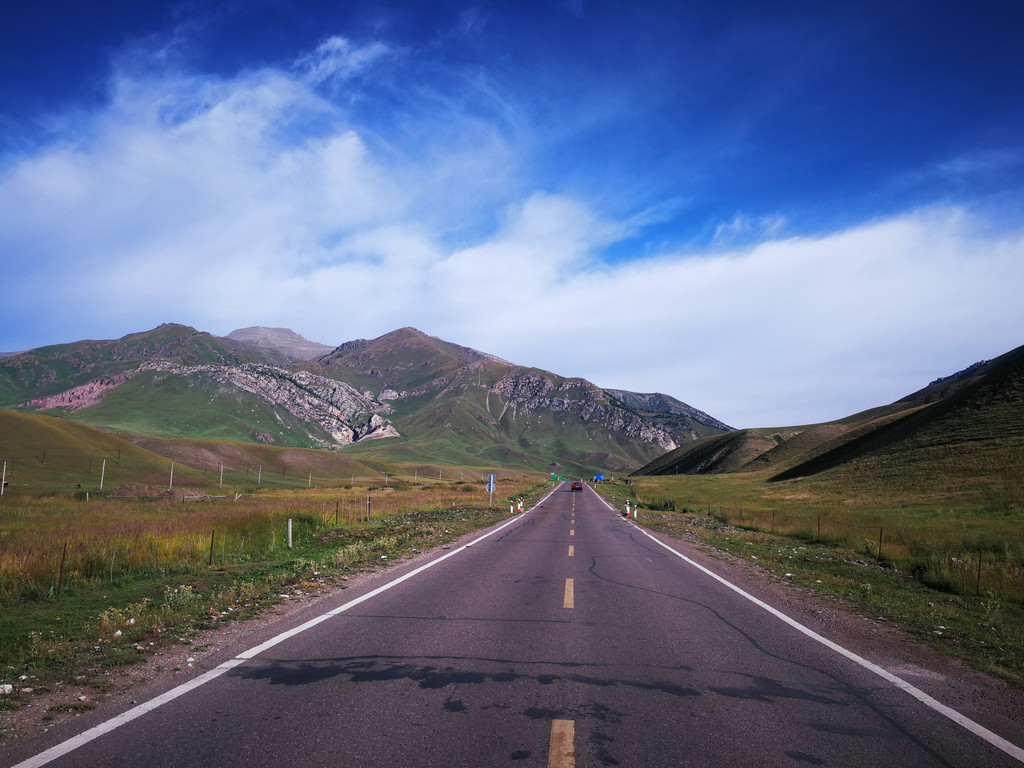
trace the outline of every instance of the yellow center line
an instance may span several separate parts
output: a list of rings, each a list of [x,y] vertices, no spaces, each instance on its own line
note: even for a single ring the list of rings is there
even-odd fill
[[[574,733],[574,720],[553,720],[552,725],[549,746],[549,753],[548,768],[574,768],[575,764]]]
[[[574,536],[574,529],[571,529],[570,532],[569,536]]]
[[[566,578],[563,603],[563,608],[574,609],[574,580],[571,578]]]
[[[573,558],[574,554],[574,546],[570,545],[568,549],[568,556]]]

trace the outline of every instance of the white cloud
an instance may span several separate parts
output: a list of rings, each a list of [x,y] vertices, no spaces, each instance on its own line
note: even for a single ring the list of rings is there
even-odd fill
[[[977,238],[972,217],[958,209],[936,209],[893,218],[824,237],[768,242],[743,252],[683,257],[671,256],[634,263],[577,284],[575,291],[561,293],[562,312],[587,347],[612,350],[602,362],[590,363],[591,375],[603,385],[666,391],[739,426],[776,425],[837,418],[864,408],[890,402],[979,358],[995,356],[1023,342],[1024,310],[1016,296],[1024,279],[1024,237],[1019,234],[995,241]]]
[[[579,197],[531,187],[521,154],[480,120],[452,121],[428,143],[431,153],[415,157],[370,136],[336,105],[319,97],[304,78],[267,69],[231,79],[119,77],[111,104],[68,140],[8,166],[0,181],[0,253],[5,254],[5,299],[0,307],[1,349],[118,335],[174,320],[220,334],[249,325],[287,326],[319,342],[338,343],[408,325],[525,364],[589,378],[602,386],[666,392],[737,426],[780,425],[833,418],[896,399],[934,378],[1021,344],[1024,235],[987,233],[977,217],[962,209],[939,208],[899,215],[817,238],[781,238],[785,221],[739,217],[721,227],[708,253],[669,253],[610,264],[601,257],[608,245],[632,238],[669,214],[656,207],[613,221]],[[385,53],[336,40],[304,64],[313,80],[347,76]]]

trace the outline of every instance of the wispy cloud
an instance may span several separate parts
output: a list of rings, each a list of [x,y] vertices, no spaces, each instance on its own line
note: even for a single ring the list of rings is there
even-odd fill
[[[728,248],[747,243],[778,239],[788,225],[784,216],[773,216],[752,218],[738,213],[731,221],[716,225],[711,241],[711,246],[716,249]]]
[[[326,39],[311,52],[301,55],[296,61],[296,69],[309,81],[317,84],[342,83],[365,70],[375,62],[388,55],[393,50],[387,45],[376,40],[360,45],[336,34]]]

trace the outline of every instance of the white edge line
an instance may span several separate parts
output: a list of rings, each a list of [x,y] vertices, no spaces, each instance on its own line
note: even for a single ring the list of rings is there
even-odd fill
[[[245,651],[199,676],[36,755],[16,764],[10,768],[39,768],[171,701],[192,690],[219,677],[242,663],[275,646],[394,587],[457,554],[513,524],[535,509],[553,493],[553,489],[526,512],[514,517],[464,545],[417,568],[367,593]]]
[[[922,703],[1019,761],[1024,763],[1024,750],[983,726],[937,700],[905,680],[849,650],[826,638],[723,578],[717,574],[674,549],[634,522],[629,524],[670,552],[805,635],[888,681]]]

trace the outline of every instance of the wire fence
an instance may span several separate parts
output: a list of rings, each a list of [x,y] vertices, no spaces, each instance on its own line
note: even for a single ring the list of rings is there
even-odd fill
[[[171,489],[185,485],[211,488],[311,488],[315,486],[354,487],[360,484],[386,486],[403,483],[461,482],[484,483],[487,473],[427,465],[413,466],[400,472],[374,468],[328,451],[308,449],[281,449],[281,455],[262,462],[239,457],[233,460],[193,456],[167,457],[154,455],[143,459],[120,450],[98,453],[44,445],[32,449],[0,447],[0,463],[3,473],[0,495],[17,492],[55,492],[108,493],[119,486],[129,485]],[[128,489],[117,495],[127,498],[154,495],[149,493],[135,493]]]
[[[1017,529],[983,530],[982,520],[970,527],[962,520],[945,518],[923,519],[910,522],[891,517],[829,512],[797,512],[778,510],[692,508],[670,500],[639,502],[642,508],[711,517],[721,525],[778,535],[810,544],[845,548],[855,555],[907,573],[930,588],[959,595],[991,595],[1024,603],[1024,538]]]
[[[491,494],[480,484],[451,479],[437,484],[437,473],[430,473],[430,482],[401,484],[392,477],[355,487],[325,488],[308,493],[294,490],[220,496],[175,488],[144,500],[95,494],[91,498],[74,494],[17,494],[0,501],[0,604],[56,596],[73,584],[98,584],[129,578],[146,578],[218,565],[262,561],[281,554],[294,536],[296,549],[326,538],[379,538],[380,532],[396,524],[404,535],[430,528],[434,517],[492,514],[506,509],[512,494],[523,494],[537,482],[535,477],[510,478],[501,484],[504,500],[491,507]],[[180,502],[208,501],[184,506]],[[448,470],[448,475],[458,477],[460,472]],[[415,521],[403,519],[416,514]]]

